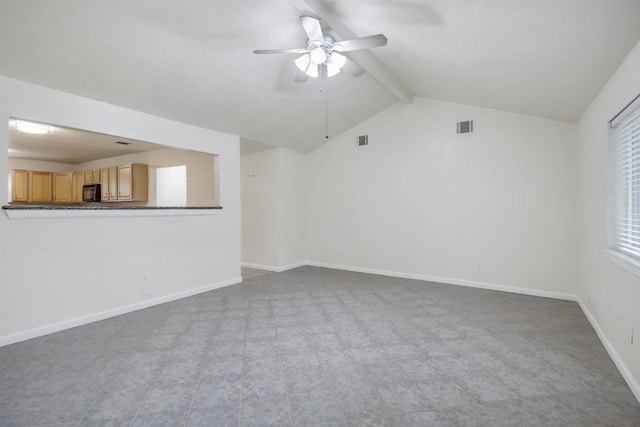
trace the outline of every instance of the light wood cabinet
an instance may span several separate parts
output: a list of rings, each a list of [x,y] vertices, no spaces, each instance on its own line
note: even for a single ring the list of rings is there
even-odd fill
[[[87,184],[96,184],[101,183],[101,173],[100,169],[96,169],[92,170],[84,171],[84,183]]]
[[[73,190],[72,198],[74,202],[82,202],[83,194],[84,176],[84,172],[73,172],[72,183],[72,192]]]
[[[110,188],[109,185],[109,173],[108,175],[109,168],[102,168],[100,171],[101,196],[101,201],[107,201],[109,197]]]
[[[109,202],[122,201],[148,201],[148,164],[133,163],[129,164],[87,171],[54,173],[42,171],[32,171],[15,169],[11,170],[12,176],[11,202],[50,202],[63,203],[82,202],[83,194],[83,185],[90,184],[101,184],[101,200]]]
[[[28,202],[28,170],[23,170],[13,169],[11,174],[12,178],[12,183],[11,202]]]
[[[148,201],[148,165],[144,164],[135,164],[123,165],[117,167],[118,195],[118,201]]]
[[[111,201],[118,201],[118,180],[117,167],[108,167],[108,196],[106,200]]]
[[[52,172],[36,171],[29,171],[29,200],[31,202],[52,202]]]
[[[53,173],[52,176],[53,187],[52,196],[54,202],[70,202],[74,201],[73,198],[73,173]]]

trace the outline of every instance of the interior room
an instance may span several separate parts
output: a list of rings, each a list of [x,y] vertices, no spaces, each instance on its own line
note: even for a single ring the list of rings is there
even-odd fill
[[[635,0],[484,1],[444,0],[308,0],[188,1],[8,0],[0,3],[0,117],[6,125],[0,133],[0,226],[0,425],[5,426],[410,426],[593,425],[638,426],[640,415],[640,4]]]

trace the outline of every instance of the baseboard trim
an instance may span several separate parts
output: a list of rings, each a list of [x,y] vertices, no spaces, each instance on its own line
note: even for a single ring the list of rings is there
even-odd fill
[[[160,296],[124,306],[118,307],[100,312],[78,317],[47,325],[8,335],[0,338],[0,347],[42,336],[116,316],[151,307],[157,305],[181,299],[202,293],[243,282],[241,277],[234,277],[234,278],[192,289],[168,295]]]
[[[521,294],[533,296],[557,299],[561,300],[576,301],[578,297],[573,294],[561,293],[557,292],[524,288],[510,286],[463,279],[451,278],[416,274],[366,268],[335,264],[316,262],[307,262],[307,265],[326,268],[357,272],[387,276],[433,282],[492,290]]]
[[[576,300],[585,315],[596,332],[599,338],[609,355],[620,372],[639,403],[640,401],[640,385],[636,379],[633,376],[611,343],[606,336],[595,318],[581,299],[577,296]]]
[[[251,268],[270,271],[275,272],[282,272],[296,268],[304,266],[309,265],[309,263],[305,261],[291,264],[284,266],[279,267],[267,265],[258,264],[242,262],[241,265],[242,267]]]

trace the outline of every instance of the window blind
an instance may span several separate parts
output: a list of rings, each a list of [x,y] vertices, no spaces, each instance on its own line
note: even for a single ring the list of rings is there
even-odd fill
[[[610,218],[612,231],[612,245],[614,249],[640,261],[640,97],[638,97],[611,121],[614,165],[613,170],[613,187],[612,214]]]

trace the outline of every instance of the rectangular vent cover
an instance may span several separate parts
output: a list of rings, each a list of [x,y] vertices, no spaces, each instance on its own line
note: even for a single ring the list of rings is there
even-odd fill
[[[358,146],[364,146],[368,145],[368,135],[362,135],[358,137]]]
[[[457,122],[457,132],[458,134],[469,133],[473,132],[473,120],[468,120],[470,121],[465,121]]]

